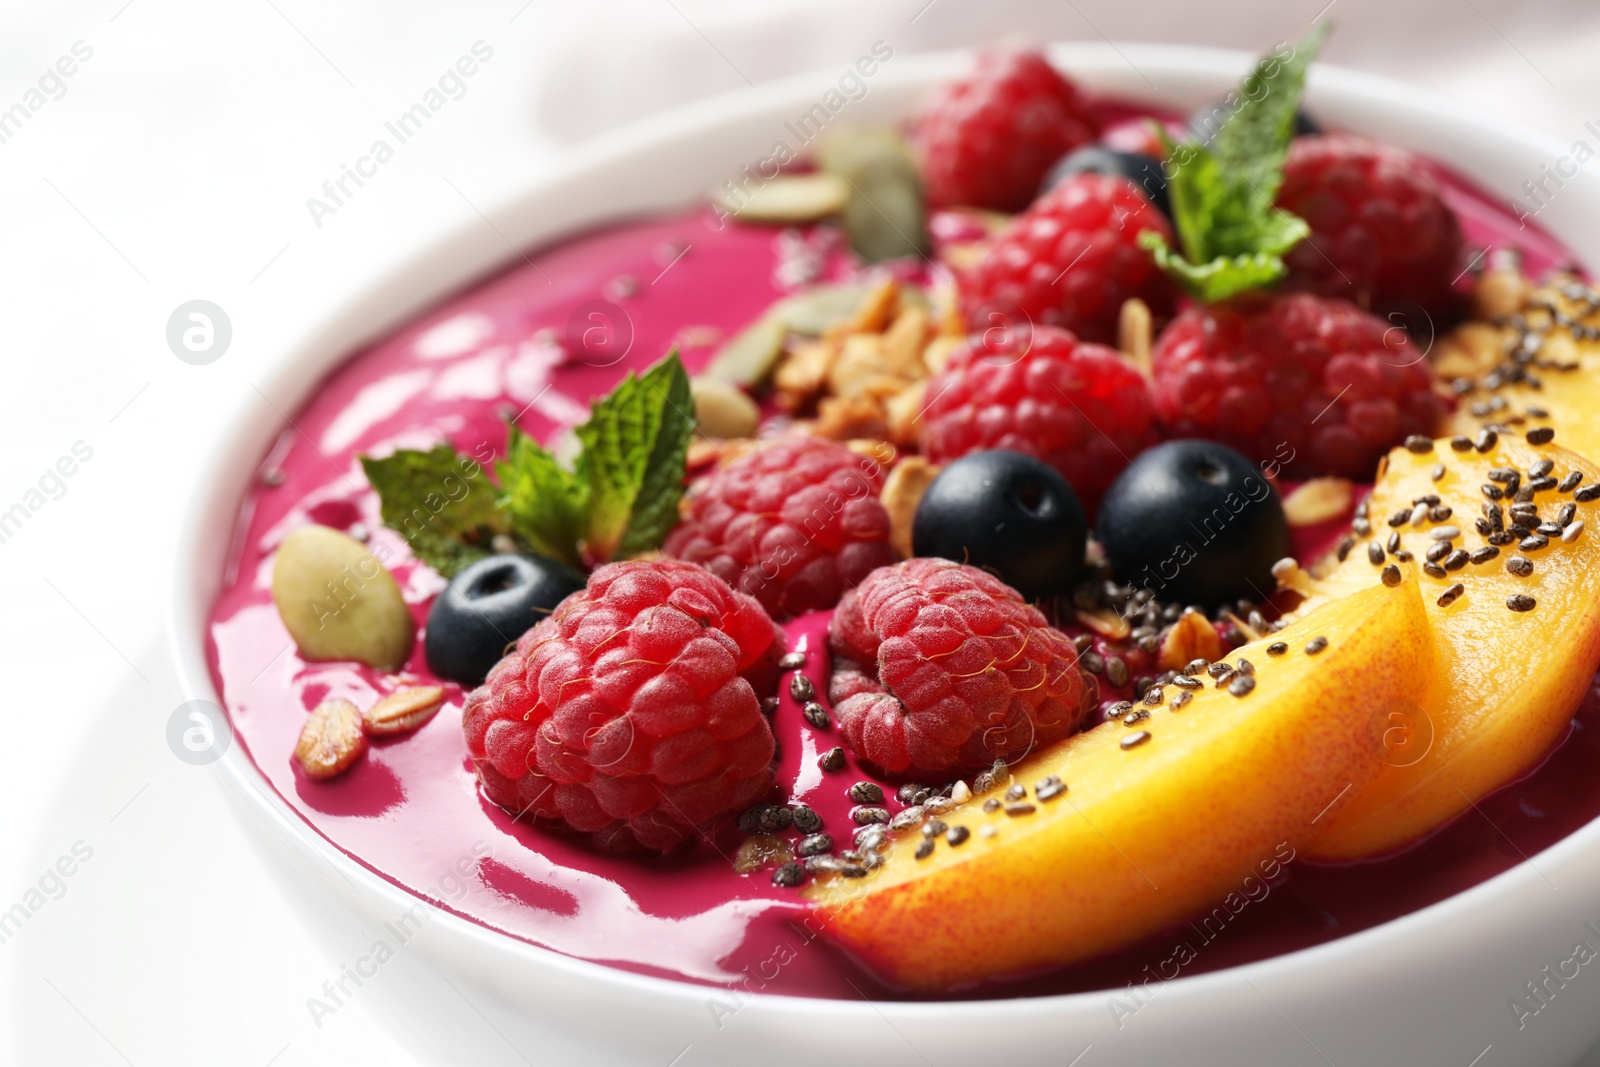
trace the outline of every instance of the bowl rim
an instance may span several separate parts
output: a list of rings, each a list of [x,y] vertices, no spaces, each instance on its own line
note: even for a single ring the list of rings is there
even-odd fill
[[[814,71],[679,107],[608,132],[565,152],[558,165],[527,169],[511,181],[513,191],[480,208],[482,215],[422,241],[392,267],[353,273],[345,300],[276,359],[259,390],[264,396],[295,396],[293,410],[316,383],[362,345],[505,264],[523,248],[546,246],[625,210],[519,240],[541,204],[574,194],[598,177],[622,171],[628,159],[671,152],[674,145],[751,118],[787,114],[817,99],[820,72]],[[207,656],[209,614],[232,538],[214,536],[217,529],[231,532],[255,470],[287,419],[245,397],[179,513],[166,615],[167,644],[183,698],[224,705],[211,679]],[[236,738],[218,761],[231,790],[246,802],[268,833],[291,846],[306,862],[331,866],[346,884],[329,890],[404,909],[420,902],[439,912],[437,926],[472,952],[504,956],[519,964],[633,995],[697,1002],[720,991],[717,986],[632,971],[550,950],[461,915],[446,905],[406,889],[330,842],[280,796]],[[1424,947],[1429,940],[1490,919],[1498,904],[1600,846],[1600,819],[1556,842],[1498,875],[1413,912],[1340,938],[1219,970],[1158,980],[1164,998],[1200,998],[1329,966],[1387,948]],[[1566,147],[1558,140],[1496,116],[1472,112],[1441,94],[1357,70],[1317,64],[1308,78],[1310,110],[1394,116],[1391,122],[1369,121],[1362,128],[1379,138],[1429,122],[1449,126],[1463,155],[1485,162],[1495,150],[1523,161],[1557,159]],[[1109,42],[1050,45],[1051,59],[1090,89],[1137,102],[1170,104],[1187,93],[1191,104],[1226,93],[1255,58],[1248,53],[1212,48]],[[1088,1007],[1098,1011],[1119,988],[970,1000],[861,1001],[760,992],[747,994],[768,1009],[795,1016],[847,1014],[913,1020],[932,1016],[1059,1015]],[[929,86],[965,68],[971,49],[909,55],[877,74],[872,87],[887,89],[891,114]],[[1600,180],[1580,184],[1554,214],[1600,216]],[[1147,71],[1176,87],[1157,90]],[[476,233],[486,221],[494,235]]]

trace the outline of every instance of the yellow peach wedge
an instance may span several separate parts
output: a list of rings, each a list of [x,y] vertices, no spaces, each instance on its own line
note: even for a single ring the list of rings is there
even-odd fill
[[[1396,585],[1365,589],[1310,613],[1278,634],[1240,649],[1226,659],[1240,674],[1218,680],[1203,672],[1188,688],[1166,685],[1157,707],[1138,706],[1131,722],[1111,721],[1033,754],[1012,769],[1012,785],[1027,788],[1025,800],[1000,785],[941,816],[950,829],[928,845],[916,828],[890,840],[882,865],[863,878],[819,881],[809,891],[820,924],[852,954],[890,981],[911,989],[935,990],[1072,962],[1124,945],[1222,900],[1266,863],[1305,843],[1342,802],[1381,770],[1381,734],[1390,711],[1412,707],[1423,697],[1436,666],[1415,572],[1407,572]]]
[[[1420,718],[1393,721],[1388,765],[1326,827],[1305,853],[1316,858],[1349,859],[1381,854],[1413,842],[1471,807],[1480,798],[1531,768],[1566,731],[1570,717],[1600,663],[1600,508],[1584,488],[1600,482],[1600,467],[1562,448],[1501,434],[1487,450],[1454,448],[1446,439],[1421,452],[1392,451],[1367,503],[1371,533],[1357,538],[1342,561],[1322,579],[1291,578],[1309,597],[1307,609],[1377,583],[1394,556],[1385,550],[1394,540],[1428,569],[1421,577],[1424,603],[1439,652],[1439,683]],[[1486,536],[1476,525],[1497,512],[1499,525],[1509,529],[1521,515],[1532,540],[1517,532]]]

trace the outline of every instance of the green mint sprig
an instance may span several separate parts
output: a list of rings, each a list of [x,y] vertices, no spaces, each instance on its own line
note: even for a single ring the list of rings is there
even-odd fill
[[[1307,32],[1289,57],[1266,54],[1239,86],[1239,108],[1223,122],[1210,147],[1198,142],[1173,143],[1162,133],[1170,163],[1168,185],[1181,253],[1156,232],[1141,233],[1140,244],[1152,252],[1158,264],[1198,300],[1209,303],[1273,284],[1287,272],[1283,256],[1311,232],[1304,220],[1275,206],[1307,69],[1325,38],[1326,24],[1320,22]]]
[[[403,535],[416,555],[447,578],[491,552],[496,535],[508,536],[515,545],[580,567],[657,548],[676,522],[688,448],[695,428],[688,376],[675,350],[640,375],[630,372],[614,390],[591,403],[590,418],[574,431],[582,448],[570,466],[510,423],[504,457],[494,464],[495,485],[475,460],[444,443],[426,451],[402,450],[382,458],[360,457],[370,483],[379,495],[382,521]]]

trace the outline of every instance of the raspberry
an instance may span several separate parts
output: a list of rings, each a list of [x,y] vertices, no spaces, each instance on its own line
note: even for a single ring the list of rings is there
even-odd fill
[[[1009,212],[1019,211],[1032,200],[1051,165],[1072,150],[1095,139],[1098,123],[1075,86],[1055,70],[1039,51],[1000,46],[981,53],[971,76],[947,85],[924,103],[913,123],[928,198],[932,206],[971,206]]]
[[[1081,342],[1066,330],[1041,325],[1030,330],[992,331],[955,349],[942,374],[930,382],[926,395],[931,398],[922,417],[921,451],[933,462],[942,463],[985,449],[1007,449],[1027,453],[1054,466],[1070,483],[1091,515],[1104,491],[1134,455],[1154,442],[1154,410],[1147,381],[1116,351],[1101,345]]]
[[[891,777],[939,782],[990,768],[995,760],[1015,761],[1034,748],[1070,735],[1085,715],[1084,688],[1071,639],[1047,624],[1043,615],[997,578],[976,568],[938,559],[917,558],[875,571],[844,599],[832,622],[830,643],[836,659],[829,693],[846,742],[860,758]]]
[[[993,238],[977,263],[960,278],[962,310],[973,329],[991,326],[995,316],[1019,315],[1031,321],[1066,327],[1087,340],[1110,344],[1115,340],[1120,309],[1127,298],[1142,298],[1157,319],[1169,317],[1175,304],[1175,287],[1137,240],[1143,231],[1154,231],[1172,241],[1170,223],[1140,190],[1125,178],[1081,172],[1063,180]]]
[[[1281,468],[1291,477],[1331,475],[1364,480],[1372,477],[1379,457],[1413,433],[1431,436],[1446,406],[1433,390],[1429,364],[1401,330],[1349,303],[1305,294],[1248,296],[1229,303],[1188,308],[1161,335],[1153,353],[1155,405],[1169,436],[1200,437],[1228,444],[1255,460]]]
[[[1453,283],[1461,267],[1462,235],[1457,217],[1443,199],[1436,179],[1422,160],[1398,148],[1377,144],[1353,135],[1299,137],[1291,145],[1277,204],[1307,220],[1313,235],[1285,257],[1290,268],[1289,286],[1328,296],[1343,297],[1369,309],[1409,303],[1440,322],[1449,318],[1455,302]]]
[[[842,594],[876,568],[894,562],[888,513],[878,499],[884,473],[878,463],[835,442],[813,437],[794,437],[765,446],[707,477],[690,492],[687,515],[662,546],[666,555],[701,564],[735,588],[754,596],[777,619],[788,619],[813,610],[833,608]]]
[[[666,852],[698,833],[711,833],[769,789],[775,741],[747,673],[766,669],[781,634],[760,605],[699,566],[671,561],[631,561],[601,567],[551,615],[525,634],[465,702],[463,725],[468,748],[487,798],[519,816],[556,821],[607,849]]]

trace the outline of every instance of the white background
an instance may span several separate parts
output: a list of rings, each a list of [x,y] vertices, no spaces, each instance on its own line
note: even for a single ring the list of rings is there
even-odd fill
[[[94,855],[0,952],[0,1056],[20,1063],[289,1065],[412,1061],[378,1028],[362,1001],[383,997],[381,977],[318,1029],[304,1003],[339,968],[341,953],[302,932],[235,831],[210,771],[181,764],[166,747],[165,725],[178,701],[161,638],[172,532],[196,465],[232,410],[264,400],[253,390],[279,352],[336,304],[344,290],[417,233],[467,222],[516,175],[588,135],[676,103],[811,69],[837,70],[880,37],[901,53],[981,42],[1011,31],[1069,40],[1148,40],[1263,50],[1323,13],[1339,25],[1325,58],[1444,90],[1465,104],[1510,115],[1570,142],[1600,115],[1600,12],[1590,0],[1512,4],[1497,0],[1130,3],[1126,0],[738,3],[659,0],[606,4],[527,0],[315,2],[308,0],[8,0],[0,14],[0,111],[10,106],[79,40],[94,54],[0,151],[0,311],[5,323],[0,411],[0,512],[17,502],[80,439],[94,454],[0,551],[0,911],[10,906],[80,840]],[[495,50],[467,87],[344,207],[315,227],[305,204],[480,39]],[[217,302],[233,321],[233,345],[219,362],[199,368],[178,361],[165,345],[165,323],[176,305],[198,297]]]

